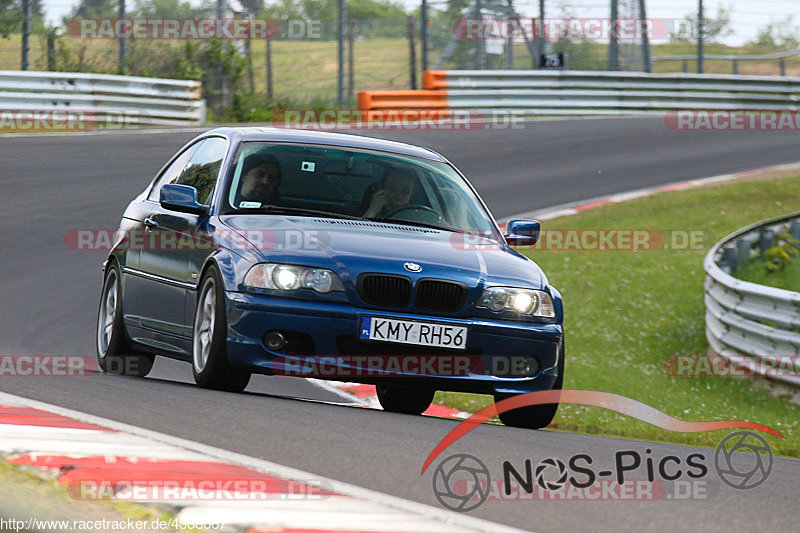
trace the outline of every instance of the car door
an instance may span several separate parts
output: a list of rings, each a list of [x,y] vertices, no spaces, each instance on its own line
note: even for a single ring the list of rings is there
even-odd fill
[[[190,349],[186,339],[191,339],[192,325],[187,312],[187,301],[191,299],[189,293],[195,290],[198,276],[197,255],[209,252],[197,250],[195,240],[198,226],[207,216],[178,212],[162,207],[159,202],[160,188],[167,183],[193,186],[198,190],[198,202],[208,205],[211,201],[223,158],[227,150],[227,141],[220,137],[210,137],[197,142],[189,156],[180,158],[153,190],[148,198],[148,211],[142,222],[149,237],[140,252],[139,269],[142,274],[138,296],[141,326],[160,333],[157,339],[168,350],[185,353]]]

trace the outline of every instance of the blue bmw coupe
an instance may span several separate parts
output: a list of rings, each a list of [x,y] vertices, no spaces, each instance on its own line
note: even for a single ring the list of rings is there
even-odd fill
[[[231,391],[243,391],[253,373],[310,377],[376,384],[379,402],[388,411],[419,414],[428,407],[436,390],[491,394],[498,400],[527,392],[561,388],[564,371],[563,307],[561,297],[536,264],[510,247],[535,245],[539,235],[538,221],[511,220],[504,235],[473,187],[453,165],[436,152],[406,144],[353,135],[264,128],[218,128],[202,134],[180,149],[124,212],[113,248],[103,266],[104,277],[97,321],[97,356],[102,370],[144,376],[151,370],[155,354],[188,361],[199,386]],[[499,417],[508,426],[544,428],[555,415],[557,403],[512,409]]]

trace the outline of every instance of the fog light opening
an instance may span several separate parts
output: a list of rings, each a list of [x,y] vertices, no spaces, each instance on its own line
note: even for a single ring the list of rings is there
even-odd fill
[[[533,357],[521,357],[517,362],[517,368],[515,369],[518,375],[526,377],[531,377],[537,374],[539,370],[539,363],[537,359]]]
[[[264,343],[267,348],[272,351],[279,351],[286,347],[287,341],[283,334],[279,331],[274,330],[267,332],[264,336]]]

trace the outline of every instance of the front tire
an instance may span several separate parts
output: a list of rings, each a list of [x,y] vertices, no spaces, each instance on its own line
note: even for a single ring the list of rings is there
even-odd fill
[[[559,405],[557,402],[553,404],[544,404],[519,408],[508,411],[498,414],[500,421],[507,426],[528,429],[540,429],[549,425],[555,416]],[[551,390],[561,390],[563,385],[564,367],[564,362],[565,356],[563,339],[559,347],[559,360],[557,366],[558,376]],[[494,397],[496,403],[514,396],[507,394],[495,394]]]
[[[124,329],[122,319],[123,315],[122,308],[123,303],[120,270],[117,262],[111,262],[106,270],[98,312],[96,335],[96,347],[98,366],[106,373],[143,377],[149,373],[154,363],[154,355],[139,353],[133,347]]]
[[[251,373],[230,365],[227,359],[226,340],[227,326],[223,286],[218,268],[212,265],[207,271],[200,285],[194,322],[192,348],[192,365],[195,382],[201,387],[240,393],[245,389],[251,377]]]
[[[407,388],[378,384],[376,388],[378,399],[384,410],[398,413],[419,415],[428,409],[433,399],[435,391],[431,389]]]

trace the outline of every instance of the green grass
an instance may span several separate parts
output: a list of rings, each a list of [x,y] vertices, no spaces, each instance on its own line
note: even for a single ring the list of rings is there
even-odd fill
[[[640,229],[703,231],[703,249],[642,251],[526,251],[545,271],[551,283],[563,293],[565,308],[566,363],[564,388],[614,392],[637,400],[686,421],[747,420],[767,425],[784,434],[786,439],[767,436],[777,455],[800,456],[800,407],[767,392],[763,386],[742,378],[695,378],[669,376],[663,364],[672,355],[706,354],[707,348],[704,326],[703,258],[710,246],[726,235],[755,221],[786,214],[785,199],[800,197],[800,176],[781,180],[740,182],[711,188],[665,193],[642,199],[602,207],[580,214],[544,222],[543,229]],[[561,405],[554,423],[559,430],[716,447],[724,431],[692,434],[670,432],[610,411],[576,405]],[[435,400],[471,412],[491,404],[491,397],[454,393],[437,393]]]
[[[736,277],[743,280],[763,285],[766,285],[792,291],[800,292],[800,257],[795,257],[791,261],[783,270],[772,272],[767,272],[764,260],[756,259],[751,261],[736,272]]]

